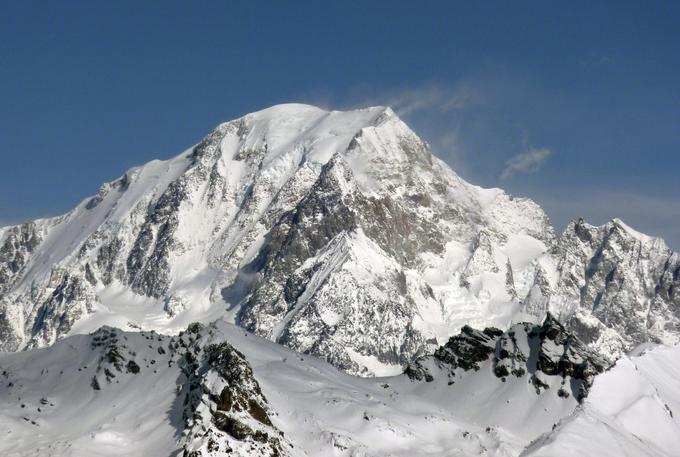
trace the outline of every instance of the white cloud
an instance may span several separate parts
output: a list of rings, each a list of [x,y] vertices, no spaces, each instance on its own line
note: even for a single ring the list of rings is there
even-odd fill
[[[583,67],[598,67],[615,63],[616,59],[614,57],[607,55],[595,54],[593,53],[578,62]]]
[[[516,155],[507,160],[504,168],[500,176],[500,180],[505,180],[518,173],[533,173],[539,170],[544,163],[552,153],[551,149],[543,148],[531,148],[529,151]]]

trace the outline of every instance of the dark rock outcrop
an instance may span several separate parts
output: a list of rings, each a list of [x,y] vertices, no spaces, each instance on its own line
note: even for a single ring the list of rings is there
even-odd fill
[[[587,396],[588,391],[596,375],[603,372],[609,365],[602,357],[587,348],[579,339],[549,313],[541,325],[522,323],[513,325],[510,329],[504,332],[496,328],[487,328],[480,331],[465,325],[459,335],[451,337],[447,343],[436,350],[433,356],[421,359],[410,365],[404,373],[414,380],[434,381],[434,375],[426,366],[428,360],[434,361],[435,365],[445,371],[453,384],[458,376],[464,376],[466,372],[487,369],[496,377],[504,381],[509,376],[520,378],[527,376],[538,394],[549,387],[547,380],[551,378],[560,378],[560,387],[557,393],[560,397],[567,397],[571,394],[580,401]]]
[[[178,363],[183,373],[184,381],[178,397],[183,398],[185,427],[182,437],[184,455],[206,457],[227,454],[240,447],[248,448],[250,452],[260,455],[279,456],[289,455],[290,446],[283,437],[283,433],[274,426],[270,418],[272,412],[244,355],[227,342],[209,343],[211,329],[193,323],[188,330],[173,340],[178,344],[173,345],[181,356]]]

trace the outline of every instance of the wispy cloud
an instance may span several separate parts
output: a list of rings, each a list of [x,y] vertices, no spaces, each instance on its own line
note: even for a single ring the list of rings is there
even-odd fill
[[[389,106],[423,138],[429,142],[435,155],[443,159],[465,178],[482,185],[493,186],[498,184],[500,167],[512,154],[530,150],[523,141],[523,132],[533,128],[531,115],[524,112],[517,115],[516,106],[529,100],[540,100],[532,105],[539,111],[546,104],[551,103],[552,98],[544,94],[540,86],[529,84],[525,79],[508,75],[508,71],[503,71],[503,77],[498,77],[498,68],[494,67],[467,76],[450,83],[431,82],[418,85],[386,88],[377,88],[368,84],[355,86],[343,94],[338,95],[334,108],[347,109],[379,105]],[[302,97],[318,102],[318,94],[310,94],[312,97]],[[506,176],[520,171],[507,171]]]
[[[500,176],[500,180],[505,180],[519,173],[534,173],[538,171],[553,152],[547,148],[531,148],[526,152],[515,155],[506,161],[505,166]]]
[[[377,88],[364,84],[360,84],[351,88],[344,94],[335,94],[323,89],[308,90],[299,97],[306,102],[320,106],[335,109],[351,109],[377,105],[390,106],[399,116],[442,114],[453,113],[468,107],[472,103],[478,102],[483,95],[477,84],[465,81],[452,84],[444,84],[428,83],[414,86],[394,87],[389,89]]]
[[[599,67],[615,63],[615,57],[608,55],[595,54],[593,53],[579,61],[579,65],[583,67]]]
[[[531,197],[542,205],[558,228],[564,227],[569,220],[582,216],[599,225],[616,216],[643,232],[664,237],[672,248],[680,251],[680,200],[642,194],[645,185],[658,184],[640,181],[638,194],[620,191],[630,187],[627,181],[605,170],[598,176],[574,174],[573,169],[561,170],[559,166],[546,170],[547,161],[561,164],[571,161],[570,156],[558,153],[558,138],[550,138],[550,144],[542,143],[549,137],[543,134],[547,126],[569,123],[588,108],[588,104],[553,91],[525,75],[504,71],[476,73],[450,84],[426,84],[404,87],[388,88],[363,85],[353,87],[343,94],[322,91],[306,94],[302,99],[336,109],[348,109],[376,105],[390,105],[420,136],[431,144],[433,152],[445,161],[464,178],[476,184],[490,187],[499,185],[516,194]],[[616,63],[616,58],[609,56],[595,55],[581,63],[585,65],[604,65]],[[538,172],[540,169],[551,175],[535,176],[531,181],[511,178]],[[664,185],[664,191],[670,194],[678,186]],[[530,143],[530,135],[536,138],[540,147]],[[570,184],[564,187],[565,173]],[[533,109],[518,109],[529,105]]]
[[[363,84],[352,87],[344,94],[337,94],[333,97],[323,90],[310,91],[298,97],[306,102],[333,109],[353,109],[379,105],[390,107],[424,139],[430,144],[434,153],[446,161],[458,172],[468,176],[471,168],[467,163],[468,155],[461,135],[463,119],[472,111],[487,102],[490,98],[485,85],[473,80],[463,80],[452,84],[426,83],[420,85],[386,88],[377,88],[367,84]]]

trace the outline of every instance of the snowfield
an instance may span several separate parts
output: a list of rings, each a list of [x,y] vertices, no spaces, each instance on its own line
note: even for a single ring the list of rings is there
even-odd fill
[[[584,455],[596,457],[621,456],[629,457],[658,456],[678,456],[680,451],[680,396],[680,347],[656,347],[634,357],[624,357],[608,372],[597,378],[587,399],[573,414],[562,420],[555,430],[541,437],[521,455],[528,456],[554,457]]]

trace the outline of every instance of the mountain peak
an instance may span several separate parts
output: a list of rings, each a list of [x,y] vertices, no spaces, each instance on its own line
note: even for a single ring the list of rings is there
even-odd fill
[[[558,239],[543,210],[529,199],[513,198],[499,189],[482,189],[459,178],[390,108],[374,107],[350,111],[328,111],[310,105],[288,104],[274,106],[219,125],[204,140],[173,158],[136,167],[64,216],[7,228],[0,233],[0,347],[5,350],[48,345],[67,334],[89,332],[102,325],[176,333],[191,322],[226,319],[297,350],[317,355],[354,374],[371,375],[393,373],[466,325],[505,327],[521,318],[539,320],[550,310],[569,323],[586,343],[618,353],[639,342],[679,336],[677,257],[671,259],[648,243],[618,243],[583,222],[581,236],[567,233]],[[656,321],[628,318],[630,309],[651,310]]]
[[[363,107],[344,110],[332,110],[323,108],[319,106],[310,104],[293,102],[288,102],[274,105],[249,113],[240,118],[266,118],[313,115],[336,113],[355,113],[358,115],[365,113],[371,113],[376,116],[384,112],[394,114],[393,110],[389,107],[380,105]]]
[[[629,238],[649,246],[657,250],[670,250],[663,239],[658,237],[647,235],[636,230],[618,218],[614,218],[606,223],[599,226],[590,224],[583,217],[570,222],[565,231],[565,234],[573,232],[580,236],[584,236],[586,232],[593,234],[597,233],[606,234],[617,232],[627,238]]]

